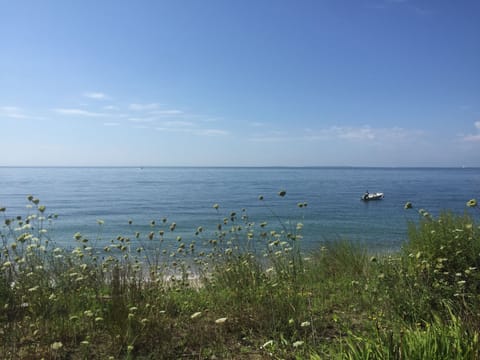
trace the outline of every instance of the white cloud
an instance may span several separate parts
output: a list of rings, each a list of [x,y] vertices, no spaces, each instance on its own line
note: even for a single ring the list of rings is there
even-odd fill
[[[103,109],[108,110],[118,110],[120,109],[116,106],[112,105],[107,105],[109,106],[104,106]]]
[[[332,129],[336,137],[341,139],[354,140],[374,140],[378,135],[376,131],[368,127],[358,128],[347,127],[341,128],[343,127],[338,127]]]
[[[191,122],[187,121],[166,121],[161,123],[163,126],[177,128],[179,127],[184,128],[191,127],[195,127],[195,124]]]
[[[468,135],[464,137],[464,141],[471,142],[480,142],[480,134],[476,135]]]
[[[23,119],[44,120],[45,118],[37,116],[33,116],[26,113],[24,109],[18,107],[12,106],[4,106],[0,107],[0,117],[4,117],[14,119]]]
[[[344,126],[332,126],[328,128],[316,129],[307,128],[300,132],[294,132],[272,131],[255,135],[250,139],[254,141],[271,142],[302,141],[324,141],[337,140],[353,142],[379,142],[386,141],[390,142],[399,141],[417,138],[424,134],[420,131],[414,130],[407,130],[399,127],[387,128],[373,128],[369,126],[358,127]]]
[[[168,110],[159,110],[151,111],[150,114],[155,115],[163,116],[182,115],[183,113],[183,111],[175,109],[172,109]]]
[[[159,105],[158,103],[143,104],[133,103],[129,105],[129,109],[131,110],[138,111],[143,111],[154,110],[158,109]]]
[[[265,126],[265,123],[259,122],[251,122],[250,121],[249,126],[254,127],[261,127]]]
[[[115,127],[113,126],[118,126],[121,124],[117,122],[106,122],[105,124],[104,122],[104,126]]]
[[[139,123],[144,123],[148,122],[149,123],[153,121],[153,119],[151,118],[141,118],[131,117],[127,119],[130,120],[128,121]]]
[[[106,114],[102,113],[92,112],[80,109],[70,108],[69,109],[65,108],[56,108],[58,109],[53,109],[53,111],[59,114],[71,116],[95,117],[102,117],[107,116]]]
[[[415,130],[407,130],[399,127],[387,128],[373,128],[369,126],[356,127],[342,126],[334,126],[329,128],[320,130],[317,135],[323,138],[333,138],[354,141],[379,141],[386,140],[391,141],[401,139],[406,139],[420,136],[423,132]]]
[[[205,129],[203,130],[198,131],[199,136],[200,135],[209,136],[225,136],[230,134],[228,131],[219,129]]]
[[[474,126],[477,130],[477,134],[469,134],[463,137],[463,140],[467,142],[480,142],[480,121],[476,121],[475,123],[474,121]]]
[[[17,107],[11,106],[2,106],[4,107],[0,107],[0,116],[17,119],[24,119],[28,118],[28,116],[24,114],[23,110]]]
[[[85,97],[92,99],[99,100],[104,100],[109,99],[111,98],[107,95],[103,93],[99,92],[86,92],[82,95]]]
[[[196,130],[191,128],[185,127],[173,127],[159,126],[161,127],[157,127],[154,129],[158,131],[173,132],[192,133]]]

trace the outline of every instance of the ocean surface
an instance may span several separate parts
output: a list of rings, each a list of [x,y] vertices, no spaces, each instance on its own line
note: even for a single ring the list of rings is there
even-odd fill
[[[478,213],[466,208],[466,202],[472,198],[480,198],[480,168],[345,168],[341,167],[295,168],[186,168],[179,167],[113,168],[26,168],[0,167],[0,207],[7,207],[5,217],[29,214],[27,196],[31,194],[39,199],[46,208],[46,214],[59,214],[49,229],[49,236],[61,246],[75,247],[73,236],[77,231],[94,240],[99,247],[110,244],[110,240],[120,235],[134,238],[135,231],[146,235],[151,229],[150,224],[153,219],[159,231],[162,217],[167,219],[166,228],[174,221],[177,226],[174,234],[167,231],[166,240],[174,242],[178,235],[185,240],[195,239],[195,231],[201,225],[204,230],[202,234],[204,239],[212,237],[218,223],[233,212],[241,215],[244,208],[249,221],[257,224],[266,221],[268,230],[295,229],[297,222],[302,222],[302,250],[316,249],[326,242],[344,239],[363,243],[372,250],[385,251],[399,249],[407,237],[407,223],[419,220],[418,210],[424,209],[437,216],[442,210],[450,210],[461,214],[468,210],[478,218]],[[385,193],[385,199],[363,203],[359,198],[366,191]],[[414,208],[406,211],[404,205],[409,200]],[[306,202],[308,206],[300,209],[296,204]],[[277,195],[280,190],[286,190],[284,198]],[[101,227],[96,220],[104,220]],[[219,204],[218,210],[214,209],[213,204]],[[265,200],[258,200],[261,194]]]

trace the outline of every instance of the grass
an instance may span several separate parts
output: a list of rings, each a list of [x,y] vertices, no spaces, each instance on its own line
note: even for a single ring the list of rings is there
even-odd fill
[[[55,217],[46,215],[46,207],[33,197],[29,197],[30,210],[26,217],[8,217],[3,207],[4,224],[0,231],[0,355],[5,359],[173,359],[180,358],[295,359],[475,359],[480,357],[479,335],[480,319],[480,229],[473,216],[444,213],[436,218],[422,210],[420,222],[411,224],[408,238],[400,252],[376,255],[349,241],[326,242],[316,251],[306,255],[301,252],[301,225],[252,223],[245,212],[228,214],[219,224],[214,234],[206,234],[200,227],[194,242],[175,238],[175,224],[164,221],[152,222],[150,232],[112,240],[106,248],[100,249],[79,233],[75,234],[76,248],[68,250],[57,246],[48,236],[48,227]],[[208,250],[197,251],[201,242],[208,245]],[[168,248],[166,244],[174,242],[176,248]],[[475,208],[477,203],[470,200],[469,206]]]

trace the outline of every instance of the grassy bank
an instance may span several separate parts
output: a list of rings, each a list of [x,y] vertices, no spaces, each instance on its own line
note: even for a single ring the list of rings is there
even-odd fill
[[[422,210],[420,222],[411,225],[408,239],[400,252],[378,256],[351,242],[332,242],[309,254],[303,254],[300,247],[302,224],[253,224],[245,212],[227,214],[213,234],[205,234],[202,228],[197,229],[195,241],[175,238],[175,222],[151,221],[151,232],[113,239],[102,249],[79,233],[75,234],[76,248],[68,250],[56,246],[48,236],[48,223],[53,220],[37,199],[29,197],[31,211],[26,217],[5,218],[1,231],[2,249],[0,260],[0,353],[3,359],[173,359],[180,358],[295,359],[480,359],[480,229],[473,216],[445,213],[436,218]],[[208,251],[196,252],[200,240],[209,246]],[[165,247],[167,237],[175,239],[175,249]],[[199,278],[192,282],[192,273]]]

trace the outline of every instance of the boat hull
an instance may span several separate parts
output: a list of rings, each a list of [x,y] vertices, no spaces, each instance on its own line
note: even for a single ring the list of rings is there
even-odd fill
[[[371,193],[367,194],[364,194],[361,198],[361,200],[365,201],[380,200],[384,198],[384,193]]]

